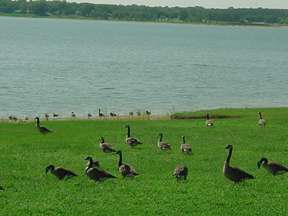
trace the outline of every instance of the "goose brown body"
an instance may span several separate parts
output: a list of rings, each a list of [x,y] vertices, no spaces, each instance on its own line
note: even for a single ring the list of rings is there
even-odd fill
[[[173,173],[173,176],[175,176],[177,180],[181,180],[182,179],[186,180],[187,178],[188,173],[188,169],[187,167],[182,165],[178,165],[178,167],[177,165]]]
[[[38,130],[41,134],[45,135],[52,132],[52,131],[47,128],[43,126],[40,126],[40,121],[39,117],[34,118],[36,119],[36,126]]]
[[[163,133],[161,133],[159,134],[158,147],[162,150],[171,150],[171,145],[170,144],[163,141]]]
[[[122,176],[125,177],[131,177],[139,175],[134,168],[130,165],[122,162],[122,151],[118,151],[115,153],[119,155],[118,169]]]
[[[268,161],[268,159],[266,158],[262,158],[258,161],[257,165],[259,169],[261,166],[262,165],[267,171],[273,175],[277,175],[286,173],[287,171],[288,173],[288,167],[285,166],[275,162]]]
[[[50,166],[46,167],[46,174],[50,171],[52,174],[56,176],[59,180],[64,180],[62,179],[69,178],[74,176],[78,176],[76,174],[71,171],[61,167],[56,167],[56,168],[52,165],[48,165]]]
[[[124,126],[127,128],[127,132],[126,141],[127,144],[132,147],[138,145],[143,143],[138,140],[138,139],[131,137],[130,130],[130,126],[128,125]]]
[[[99,145],[101,150],[106,153],[116,152],[115,148],[114,150],[111,144],[107,143],[105,143],[105,141],[103,137],[100,138],[100,143]]]
[[[93,161],[92,157],[89,156],[84,160],[88,160],[87,166],[85,170],[86,175],[91,179],[95,181],[103,181],[110,178],[116,178],[116,177],[104,170],[99,167],[99,163],[95,165],[94,161]]]
[[[186,144],[186,141],[185,136],[182,136],[182,144],[180,146],[181,151],[184,153],[192,154],[190,153],[192,153],[192,149],[190,144]]]
[[[242,181],[250,179],[254,179],[255,177],[240,169],[236,167],[231,167],[230,164],[230,160],[232,155],[233,147],[232,145],[229,145],[225,148],[230,150],[229,151],[228,156],[224,163],[223,172],[225,177],[232,181],[236,183],[238,183]]]

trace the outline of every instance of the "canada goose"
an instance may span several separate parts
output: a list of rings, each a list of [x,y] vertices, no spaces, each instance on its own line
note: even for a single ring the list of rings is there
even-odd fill
[[[211,119],[210,118],[209,112],[208,114],[207,112],[206,118],[206,122],[205,122],[207,127],[213,127],[214,125],[214,121]]]
[[[87,166],[88,168],[95,167],[100,167],[100,162],[96,160],[92,160],[94,159],[90,156],[86,157],[85,160],[89,161],[87,162]]]
[[[127,132],[126,141],[127,144],[132,147],[133,146],[135,146],[139,144],[142,144],[142,142],[141,142],[137,139],[130,136],[130,126],[128,125],[124,126],[127,128]]]
[[[100,117],[104,117],[104,114],[102,113],[100,107],[98,110],[98,116]]]
[[[225,160],[223,170],[224,176],[235,183],[238,183],[247,179],[254,179],[255,177],[238,168],[230,166],[230,160],[232,155],[233,147],[232,145],[228,145],[227,144],[226,149],[229,149],[229,153],[227,159]]]
[[[115,153],[119,155],[119,157],[118,168],[120,173],[121,173],[123,177],[131,177],[139,175],[131,165],[127,164],[122,162],[122,151],[118,151]]]
[[[89,156],[84,159],[87,160],[88,160],[87,166],[85,170],[86,175],[91,179],[95,181],[103,181],[109,178],[116,178],[116,177],[102,169],[99,166],[99,161],[98,161],[93,161],[92,157]]]
[[[56,176],[59,180],[63,180],[65,178],[69,178],[74,176],[78,176],[76,174],[71,171],[65,169],[60,167],[56,167],[56,168],[52,165],[50,165],[46,167],[46,176],[49,171]]]
[[[71,112],[71,117],[74,118],[76,117],[76,114],[73,112]]]
[[[151,111],[147,110],[145,112],[146,115],[150,116],[151,115]]]
[[[171,150],[171,148],[170,144],[163,141],[163,133],[161,133],[159,134],[158,147],[162,150]]]
[[[39,117],[34,118],[36,119],[36,126],[40,133],[42,133],[44,135],[48,133],[49,133],[53,132],[45,127],[41,126],[40,125],[40,121]]]
[[[259,116],[258,125],[261,127],[265,127],[266,126],[266,122],[264,118],[263,117],[261,112],[258,112]]]
[[[110,112],[110,116],[113,117],[117,116],[116,113]]]
[[[175,176],[177,180],[181,180],[182,179],[186,180],[187,178],[188,173],[188,169],[187,167],[182,165],[178,165],[175,169],[173,173],[173,176]]]
[[[87,116],[89,117],[87,118],[89,118],[93,117],[92,116],[91,112],[90,114],[89,112]]]
[[[181,151],[184,153],[190,153],[188,154],[192,153],[192,149],[190,144],[186,144],[186,141],[185,136],[182,136],[182,144],[180,146]]]
[[[59,114],[55,113],[53,113],[53,118],[59,117]]]
[[[288,172],[288,168],[280,164],[273,162],[268,161],[268,159],[266,158],[261,158],[260,161],[258,161],[257,165],[259,169],[261,166],[261,165],[269,172],[274,175],[283,174],[286,172]]]
[[[99,145],[103,152],[107,153],[116,152],[116,150],[112,148],[112,145],[108,143],[105,143],[104,137],[101,137],[100,139],[100,143]]]
[[[49,114],[47,113],[45,113],[45,118],[48,122],[49,118]]]
[[[15,116],[11,115],[8,117],[10,121],[17,121],[19,119]]]

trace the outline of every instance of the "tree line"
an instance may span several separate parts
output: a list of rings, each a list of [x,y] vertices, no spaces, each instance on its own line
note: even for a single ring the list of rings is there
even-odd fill
[[[0,14],[7,14],[31,16],[78,17],[106,20],[146,21],[159,22],[172,22],[195,23],[224,23],[247,24],[288,24],[288,9],[243,8],[237,9],[236,8],[218,9],[208,9],[201,7],[153,7],[134,5],[125,6],[121,5],[94,4],[90,3],[76,3],[57,0],[53,1],[39,0],[34,1],[18,0],[0,0]]]

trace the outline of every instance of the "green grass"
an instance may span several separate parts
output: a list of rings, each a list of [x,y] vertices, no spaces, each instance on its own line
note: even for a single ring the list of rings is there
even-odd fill
[[[257,109],[223,109],[211,111],[210,113],[231,116],[235,115],[239,118],[216,119],[216,126],[212,128],[205,128],[203,119],[181,120],[151,120],[111,121],[107,120],[51,121],[42,121],[44,125],[56,132],[46,136],[39,134],[33,123],[0,123],[0,184],[6,189],[0,193],[0,215],[105,215],[246,215],[286,215],[288,211],[287,203],[288,195],[287,183],[288,179],[288,174],[275,177],[268,173],[263,169],[257,169],[256,164],[260,157],[264,156],[287,165],[288,139],[287,133],[288,127],[288,109],[282,108],[261,109],[267,122],[267,128],[259,128],[257,124]],[[222,173],[223,162],[227,156],[224,147],[228,144],[234,144],[234,152],[231,163],[255,175],[256,179],[236,185],[225,179]],[[103,136],[118,149],[123,151],[124,161],[133,165],[141,175],[133,179],[124,179],[119,175],[116,164],[118,159],[116,155],[103,153],[99,150],[98,141],[99,136]],[[96,183],[88,179],[84,174],[85,163],[84,158],[89,155],[101,161],[101,166],[119,178],[100,183]],[[75,171],[79,176],[65,181],[59,181],[52,175],[45,176],[45,167],[50,164],[64,167]],[[133,149],[129,148],[124,142],[125,132],[124,125],[128,123],[131,125],[132,135],[138,137],[144,144]],[[176,164],[185,164],[190,169],[187,182],[178,182],[171,176]],[[165,140],[172,144],[172,152],[161,152],[156,146],[156,139],[159,132],[163,132]],[[192,145],[193,155],[189,156],[181,154],[179,150],[180,139],[181,135],[186,135],[186,141]],[[195,115],[195,113],[187,113],[184,115]],[[198,112],[198,116],[206,112]]]

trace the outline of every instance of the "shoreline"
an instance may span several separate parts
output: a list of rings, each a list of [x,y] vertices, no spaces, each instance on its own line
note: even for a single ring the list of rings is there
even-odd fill
[[[128,20],[122,19],[124,20],[114,19],[98,19],[90,17],[72,16],[38,16],[34,15],[16,14],[10,14],[0,13],[0,17],[22,18],[41,19],[46,19],[73,20],[77,20],[82,21],[86,20],[88,21],[119,22],[137,23],[164,24],[186,25],[208,26],[228,26],[249,27],[262,27],[277,28],[288,27],[288,24],[280,24],[276,23],[272,24],[266,23],[245,23],[223,22],[212,22],[208,23],[200,22],[184,22],[162,21],[147,21]]]
[[[172,113],[160,114],[151,115],[143,114],[139,116],[135,115],[131,116],[127,115],[118,115],[113,117],[109,116],[100,117],[97,115],[88,118],[88,116],[85,117],[81,115],[76,117],[66,116],[53,118],[52,116],[47,120],[46,120],[44,116],[39,116],[42,121],[52,121],[50,122],[57,121],[135,121],[158,120],[181,120],[202,119],[206,119],[206,112],[212,113],[212,118],[217,119],[226,119],[239,118],[242,116],[237,115],[237,112],[250,111],[255,111],[256,113],[259,111],[264,112],[267,110],[284,110],[288,109],[288,107],[283,106],[281,107],[249,107],[227,108],[223,107],[217,108],[193,110],[189,111],[181,111]],[[18,119],[10,120],[8,116],[6,117],[0,117],[0,123],[30,123],[35,121],[33,117],[28,117],[28,119],[23,118],[19,118],[14,115],[10,115]]]

